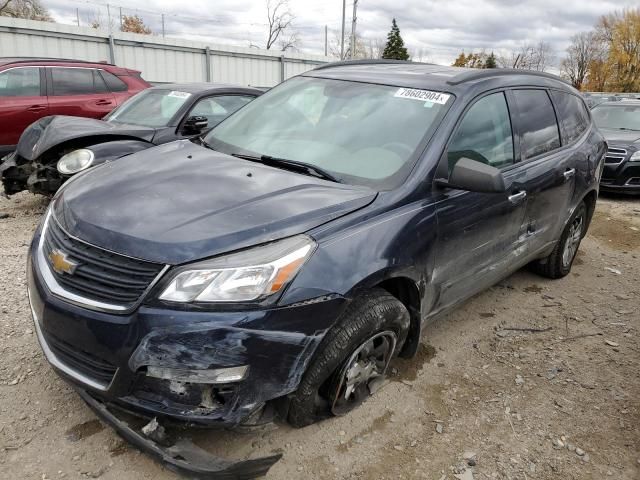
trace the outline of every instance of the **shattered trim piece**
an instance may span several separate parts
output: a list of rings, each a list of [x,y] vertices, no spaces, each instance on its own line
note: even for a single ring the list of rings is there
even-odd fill
[[[192,478],[211,480],[247,480],[266,475],[271,466],[281,459],[282,454],[276,454],[271,456],[235,462],[214,456],[199,447],[187,439],[182,438],[170,447],[165,447],[139,433],[109,410],[107,405],[88,394],[85,390],[77,389],[79,395],[102,421],[110,425],[118,434],[135,447],[162,463],[169,469]]]

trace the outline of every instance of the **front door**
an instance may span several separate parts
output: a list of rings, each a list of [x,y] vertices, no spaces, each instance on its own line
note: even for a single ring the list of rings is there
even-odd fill
[[[495,283],[520,260],[523,235],[523,223],[527,197],[522,182],[524,174],[522,167],[515,163],[514,145],[511,119],[504,91],[481,97],[467,111],[448,145],[446,154],[442,160],[450,172],[457,161],[464,157],[502,169],[509,190],[503,193],[481,193],[450,189],[444,190],[436,206],[438,225],[438,234],[433,281],[437,297],[432,313],[434,314],[459,302]]]

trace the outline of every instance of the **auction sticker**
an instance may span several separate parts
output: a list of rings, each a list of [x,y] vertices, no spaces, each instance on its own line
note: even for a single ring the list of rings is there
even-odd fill
[[[399,88],[394,95],[394,97],[404,98],[416,100],[425,102],[429,102],[441,104],[446,104],[450,96],[450,95],[444,93],[418,89],[403,88]]]
[[[172,91],[167,95],[170,97],[185,99],[190,97],[191,95],[190,93],[178,91]]]

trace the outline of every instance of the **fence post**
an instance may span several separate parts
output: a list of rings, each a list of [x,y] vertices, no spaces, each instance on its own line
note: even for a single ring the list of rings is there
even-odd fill
[[[205,77],[207,82],[211,82],[211,65],[210,52],[210,48],[211,47],[207,46],[204,51],[205,51],[205,59],[206,73],[206,77]]]
[[[110,59],[110,63],[114,64],[116,63],[115,50],[114,39],[112,34],[110,34],[108,38],[109,50]]]
[[[284,55],[282,55],[278,58],[280,58],[280,81],[281,83],[284,82],[285,78],[285,59]]]

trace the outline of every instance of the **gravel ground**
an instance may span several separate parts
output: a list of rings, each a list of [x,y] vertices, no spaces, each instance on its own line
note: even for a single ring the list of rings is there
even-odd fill
[[[521,271],[464,304],[459,310],[428,327],[419,355],[411,361],[396,360],[390,381],[377,395],[352,414],[298,430],[281,425],[249,433],[193,431],[194,440],[207,449],[236,459],[282,451],[285,457],[271,469],[268,479],[526,479],[640,479],[640,317],[638,283],[640,276],[640,200],[601,198],[592,226],[582,245],[571,275],[555,282]],[[1,200],[0,239],[0,479],[100,478],[105,479],[172,479],[176,476],[128,446],[110,428],[103,426],[47,364],[35,339],[25,289],[25,261],[27,245],[47,200],[25,193]]]

